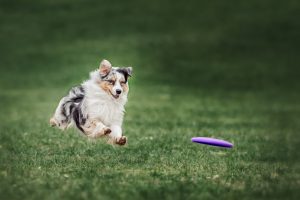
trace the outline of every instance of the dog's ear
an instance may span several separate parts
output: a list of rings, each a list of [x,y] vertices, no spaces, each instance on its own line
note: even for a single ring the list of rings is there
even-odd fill
[[[131,78],[132,74],[132,67],[126,67],[125,69],[129,77],[130,76]]]
[[[104,60],[101,61],[99,68],[100,73],[101,77],[103,77],[107,75],[111,70],[112,66],[110,62],[109,61],[104,59]]]
[[[123,68],[118,68],[117,70],[118,72],[123,74],[126,82],[127,82],[128,77],[131,77],[132,75],[132,67],[121,67]]]

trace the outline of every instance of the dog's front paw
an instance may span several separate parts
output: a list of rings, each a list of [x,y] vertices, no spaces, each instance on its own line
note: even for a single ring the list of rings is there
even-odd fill
[[[109,127],[105,127],[103,128],[99,131],[96,131],[93,135],[94,138],[96,138],[106,135],[110,134],[112,132],[110,128]]]
[[[127,142],[127,137],[126,136],[122,136],[119,138],[117,138],[115,143],[119,145],[125,145]]]
[[[104,135],[107,135],[111,133],[112,132],[110,128],[106,127],[107,128],[103,128],[103,131]]]

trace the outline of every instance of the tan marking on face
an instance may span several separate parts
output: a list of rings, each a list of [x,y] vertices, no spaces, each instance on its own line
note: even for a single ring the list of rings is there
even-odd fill
[[[128,92],[128,87],[127,83],[126,83],[124,78],[121,78],[120,80],[120,84],[122,88],[124,93]]]
[[[109,94],[112,92],[113,86],[113,85],[106,81],[101,81],[100,83],[100,87],[106,92]]]
[[[128,86],[125,82],[125,84],[121,84],[121,86],[123,90],[124,93],[128,92]]]
[[[100,84],[99,84],[102,89],[106,92],[111,95],[112,93],[113,95],[113,90],[115,80],[116,82],[116,77],[114,76],[110,79],[109,80],[114,82],[112,83],[111,83],[107,81],[101,81]]]

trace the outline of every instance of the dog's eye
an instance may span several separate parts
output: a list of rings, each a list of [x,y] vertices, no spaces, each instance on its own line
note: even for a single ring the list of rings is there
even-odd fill
[[[114,81],[112,80],[107,80],[108,83],[113,85],[114,83]]]
[[[122,84],[120,85],[123,85],[127,82],[124,81],[119,82]]]

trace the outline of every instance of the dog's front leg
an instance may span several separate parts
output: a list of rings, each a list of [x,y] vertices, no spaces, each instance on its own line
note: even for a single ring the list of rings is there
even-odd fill
[[[108,135],[110,138],[108,142],[113,144],[124,145],[126,144],[127,140],[127,138],[126,137],[122,135],[122,130],[121,126],[117,125],[113,125],[110,127],[112,132]]]
[[[111,133],[111,129],[104,125],[101,121],[97,120],[90,120],[86,122],[84,126],[82,126],[83,129],[85,134],[89,137],[92,138],[97,138],[102,136],[107,135]]]

